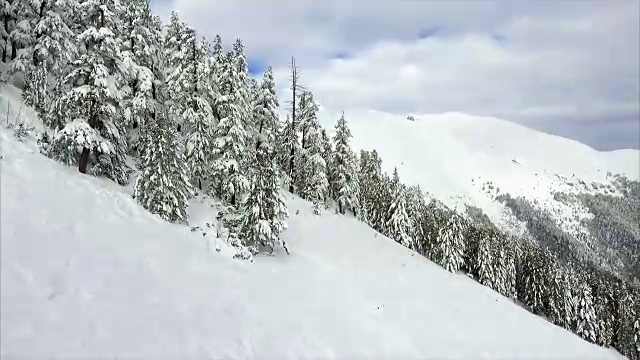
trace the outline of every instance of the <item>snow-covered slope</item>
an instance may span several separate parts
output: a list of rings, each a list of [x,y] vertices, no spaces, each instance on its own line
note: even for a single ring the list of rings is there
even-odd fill
[[[606,173],[627,175],[630,179],[640,179],[640,150],[622,150],[611,152],[600,152],[576,141],[544,133],[510,122],[493,118],[472,116],[456,113],[416,116],[416,121],[408,121],[404,117],[373,111],[346,113],[353,136],[353,141],[355,149],[376,149],[382,157],[385,169],[390,172],[396,165],[403,181],[409,184],[420,184],[422,188],[450,206],[459,206],[465,203],[482,208],[497,225],[504,223],[503,207],[492,198],[498,193],[509,193],[514,196],[525,196],[562,217],[574,218],[576,209],[553,200],[553,191],[576,191],[589,190],[588,186],[580,188],[570,184],[581,180],[590,186],[593,182],[607,184],[614,179]],[[321,119],[324,126],[331,128],[339,115],[321,111]],[[577,224],[564,224],[567,231],[579,230]],[[489,189],[488,182],[492,185],[493,190]]]
[[[260,257],[250,264],[211,250],[200,233],[190,232],[188,227],[168,224],[145,211],[117,186],[107,186],[107,181],[85,176],[43,157],[27,144],[17,142],[7,130],[0,131],[2,154],[1,167],[0,338],[2,359],[46,358],[229,359],[379,359],[444,358],[475,359],[620,359],[617,353],[592,345],[530,313],[465,276],[450,274],[432,263],[376,233],[354,219],[329,213],[313,217],[310,205],[296,198],[289,199],[290,227],[284,235],[291,251],[291,256]]]

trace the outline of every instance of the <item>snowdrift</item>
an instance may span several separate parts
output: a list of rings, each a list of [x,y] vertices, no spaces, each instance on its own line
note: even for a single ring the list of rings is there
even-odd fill
[[[20,143],[6,129],[0,132],[2,154],[1,167],[0,338],[2,359],[46,358],[231,359],[547,359],[621,359],[617,353],[588,343],[573,334],[551,324],[462,275],[454,275],[377,233],[354,219],[329,213],[314,217],[310,205],[297,198],[287,199],[291,216],[285,237],[292,254],[256,258],[253,263],[237,260],[211,250],[201,234],[190,232],[188,227],[166,223],[145,211],[121,188],[107,181],[86,176],[43,157],[30,144]],[[450,160],[451,172],[462,165]]]

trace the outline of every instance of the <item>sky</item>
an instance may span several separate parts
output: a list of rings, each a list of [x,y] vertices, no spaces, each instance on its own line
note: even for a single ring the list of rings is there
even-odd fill
[[[347,118],[350,110],[372,109],[401,115],[459,112],[482,116],[493,116],[580,141],[599,150],[608,150],[640,147],[640,0],[538,0],[469,1],[457,0],[150,0],[156,12],[166,20],[173,10],[201,35],[211,38],[219,33],[229,47],[237,37],[244,41],[251,71],[257,76],[268,66],[273,66],[279,88],[286,89],[287,67],[293,55],[300,70],[302,84],[313,92],[321,107],[336,112],[344,109]]]

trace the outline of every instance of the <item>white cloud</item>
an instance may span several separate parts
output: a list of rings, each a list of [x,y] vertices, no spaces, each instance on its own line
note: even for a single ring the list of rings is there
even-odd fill
[[[518,1],[491,2],[487,1],[452,2],[411,0],[396,1],[341,0],[175,0],[164,9],[174,8],[194,27],[209,37],[219,32],[230,44],[236,36],[245,40],[249,57],[261,58],[274,65],[281,87],[286,87],[286,63],[294,54],[301,68],[302,80],[313,92],[324,107],[331,110],[364,108],[399,113],[434,113],[457,111],[480,115],[491,115],[553,131],[553,121],[562,122],[557,130],[597,147],[615,147],[615,139],[608,138],[605,144],[584,131],[592,131],[594,122],[625,122],[621,143],[628,147],[630,129],[638,139],[640,132],[627,125],[639,116],[640,72],[639,2],[635,1],[528,2]],[[422,29],[431,29],[435,36],[417,40]],[[329,55],[346,51],[350,56],[345,59],[328,59]]]

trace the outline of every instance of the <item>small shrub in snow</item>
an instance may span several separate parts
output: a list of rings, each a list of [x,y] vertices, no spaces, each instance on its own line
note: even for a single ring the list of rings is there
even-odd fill
[[[27,124],[23,121],[21,121],[15,124],[8,124],[6,127],[13,130],[14,137],[19,140],[22,141],[34,130],[34,127]]]

